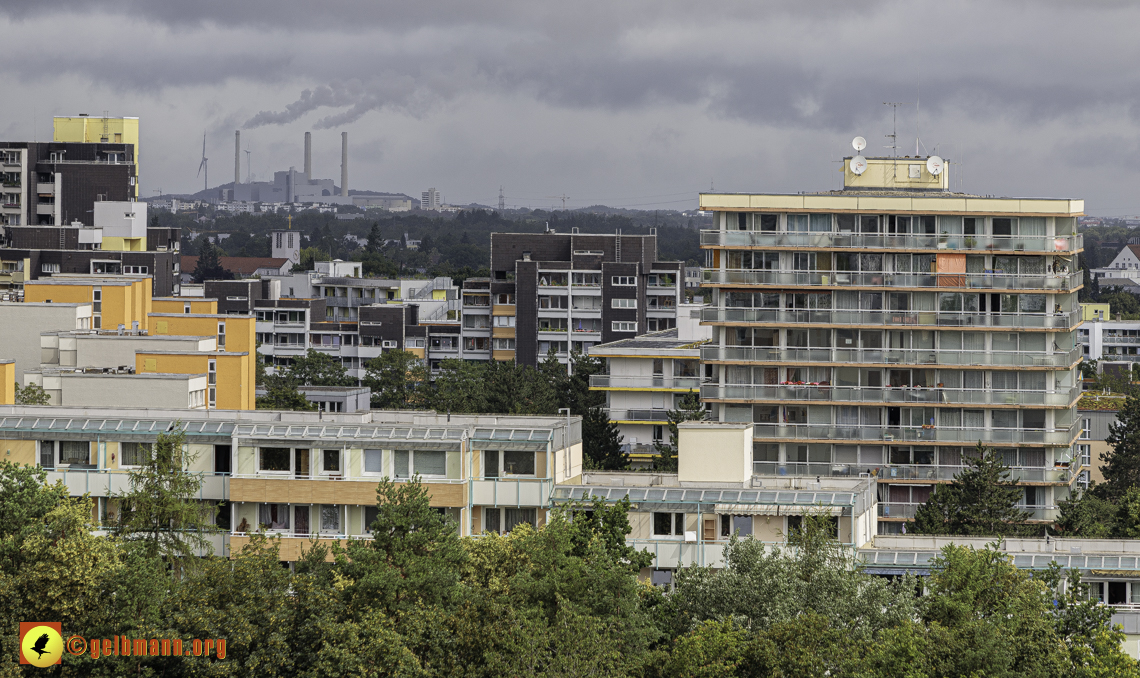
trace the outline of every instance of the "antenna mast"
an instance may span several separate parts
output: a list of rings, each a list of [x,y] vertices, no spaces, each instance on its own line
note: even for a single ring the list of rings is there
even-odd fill
[[[897,107],[901,105],[909,105],[910,102],[883,102],[884,105],[892,106],[892,134],[884,136],[891,140],[891,145],[884,147],[892,150],[892,157],[897,158]]]

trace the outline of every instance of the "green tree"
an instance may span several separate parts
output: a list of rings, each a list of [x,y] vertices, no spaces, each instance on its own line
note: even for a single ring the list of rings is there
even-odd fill
[[[927,502],[918,508],[914,520],[910,525],[910,531],[923,534],[978,535],[1020,534],[1026,531],[1024,524],[1029,514],[1016,507],[1024,493],[1010,477],[1010,469],[1004,463],[1001,452],[978,443],[974,454],[968,456],[969,466],[958,473],[951,484],[937,486]]]
[[[566,380],[564,392],[561,397],[560,407],[569,407],[573,415],[584,416],[591,408],[604,407],[606,400],[604,391],[590,390],[590,377],[597,374],[603,374],[605,370],[605,364],[602,359],[583,354],[575,350],[570,354],[571,376]]]
[[[1124,496],[1128,488],[1140,486],[1140,397],[1129,395],[1117,414],[1116,421],[1109,425],[1109,434],[1106,439],[1110,448],[1104,455],[1102,469],[1104,483],[1097,485],[1095,491],[1098,496],[1114,503]]]
[[[1112,503],[1098,497],[1091,491],[1077,492],[1073,496],[1058,501],[1059,515],[1055,524],[1057,532],[1062,536],[1095,539],[1111,538],[1117,509]]]
[[[629,468],[629,456],[622,448],[623,437],[614,423],[610,420],[606,411],[598,406],[586,411],[582,419],[582,430],[584,462],[589,469],[610,470],[621,470]]]
[[[326,353],[309,348],[304,356],[296,356],[286,374],[297,386],[355,386],[355,380],[348,376],[346,369],[339,359]]]
[[[213,554],[210,536],[218,532],[215,522],[216,507],[198,500],[203,482],[202,474],[188,470],[197,457],[189,449],[181,422],[176,422],[172,433],[160,433],[143,464],[129,472],[129,491],[117,497],[120,509],[115,532],[124,539],[140,543],[150,557],[161,557],[172,565],[175,576],[179,576],[187,563],[198,556]]]
[[[442,362],[439,372],[435,376],[434,389],[430,401],[433,408],[438,412],[465,413],[473,413],[486,412],[486,397],[484,379],[486,369],[482,364],[454,359],[447,359]]]
[[[366,251],[369,253],[378,253],[383,249],[384,241],[378,222],[373,222],[370,228],[367,238]]]
[[[947,632],[940,642],[929,647],[938,675],[1033,676],[1043,677],[1064,675],[1072,668],[1056,630],[1052,604],[1053,594],[1045,583],[1013,565],[1010,558],[992,546],[981,550],[949,544],[931,563],[931,573],[924,584],[929,593],[920,599],[920,616],[930,629],[941,628]]]
[[[429,388],[429,376],[424,362],[411,352],[399,350],[387,350],[364,364],[366,374],[362,383],[371,389],[371,403],[373,408],[384,409],[412,409],[424,406],[425,391]]]
[[[688,393],[683,397],[676,408],[668,412],[668,421],[667,426],[669,434],[669,442],[659,441],[654,444],[657,454],[654,459],[654,469],[667,472],[675,472],[677,468],[678,441],[679,435],[678,425],[683,422],[704,419],[705,411],[699,400],[699,394],[690,389]]]
[[[29,384],[22,387],[17,382],[15,385],[15,404],[22,405],[46,405],[50,404],[50,395],[40,386],[36,384]]]
[[[331,259],[327,249],[322,249],[318,247],[305,247],[300,250],[298,263],[293,266],[292,272],[302,272],[315,270],[315,262],[320,261],[327,261]]]
[[[261,409],[305,411],[316,411],[316,405],[307,399],[304,394],[299,391],[295,382],[287,375],[270,375],[265,378],[264,384],[266,391],[265,395],[256,397],[256,408]]]
[[[461,571],[468,559],[455,525],[450,519],[432,508],[428,490],[416,475],[410,481],[396,483],[384,477],[377,486],[377,516],[370,526],[372,539],[350,541],[345,553],[337,555],[341,571],[351,582],[344,591],[355,609],[371,608],[393,617],[423,606],[447,606],[457,598]]]
[[[218,248],[207,237],[202,244],[196,265],[192,274],[192,278],[195,283],[202,283],[208,280],[225,280],[230,278],[230,274],[222,267]]]

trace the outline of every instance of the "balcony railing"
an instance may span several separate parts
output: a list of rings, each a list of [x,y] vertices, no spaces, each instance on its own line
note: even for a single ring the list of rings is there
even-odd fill
[[[1069,312],[1034,314],[916,311],[843,310],[820,309],[816,310],[782,309],[721,308],[712,307],[701,310],[701,322],[737,324],[738,323],[821,324],[914,327],[985,327],[1073,329],[1081,320],[1079,310]]]
[[[1102,337],[1102,343],[1106,345],[1136,345],[1140,344],[1140,337],[1126,337],[1104,334]]]
[[[749,231],[701,230],[701,247],[814,247],[948,250],[974,252],[1006,251],[1036,253],[1055,252],[1074,252],[1083,249],[1083,235],[1039,236],[946,235],[925,234],[919,235],[888,235],[826,232],[816,233],[808,232],[780,233]]]
[[[698,389],[702,386],[700,377],[653,376],[590,375],[590,388],[599,388],[644,389],[657,389],[680,390]]]
[[[942,365],[1070,367],[1082,357],[1080,348],[1055,352],[973,351],[942,349],[859,349],[744,347],[707,345],[701,347],[701,360],[707,362],[834,362],[859,364]]]
[[[77,496],[88,494],[94,497],[108,497],[121,495],[130,491],[129,473],[125,470],[98,468],[82,469],[47,469],[47,483],[62,482],[67,488],[70,495]],[[200,474],[202,482],[196,497],[200,499],[223,500],[228,499],[228,475]]]
[[[607,416],[612,421],[636,421],[667,422],[669,417],[669,410],[663,409],[627,409],[611,408],[607,410]]]
[[[951,481],[968,466],[917,465],[891,465],[878,468],[878,477],[882,480],[912,480]],[[1010,477],[1014,482],[1068,483],[1071,479],[1074,470],[1068,467],[1010,467]]]
[[[730,270],[704,269],[703,274],[704,283],[716,285],[750,285],[792,287],[817,287],[845,286],[911,288],[957,288],[1007,290],[1071,290],[1079,288],[1083,282],[1082,272],[1058,274],[952,273],[903,273],[820,271]]]
[[[925,387],[879,387],[837,386],[821,384],[731,385],[703,384],[700,390],[702,401],[742,401],[835,402],[899,404],[1024,405],[1067,407],[1080,397],[1081,389],[1079,385],[1055,392],[1047,392],[1032,390],[1004,390]]]
[[[924,504],[918,503],[879,502],[878,507],[878,517],[887,518],[913,519],[918,508]],[[1018,508],[1028,513],[1027,520],[1034,521],[1050,521],[1055,519],[1057,514],[1057,506],[1023,506]]]
[[[1008,443],[1070,445],[1081,429],[1077,424],[1066,428],[1044,429],[988,429],[941,426],[919,427],[841,425],[765,423],[754,423],[753,428],[754,438],[758,440],[784,439],[789,440],[880,441],[898,441],[945,442],[969,444],[984,443]]]

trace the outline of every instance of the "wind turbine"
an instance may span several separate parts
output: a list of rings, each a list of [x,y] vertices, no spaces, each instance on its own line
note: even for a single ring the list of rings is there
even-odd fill
[[[244,151],[247,156],[247,184],[251,182],[250,165],[250,156],[251,152],[248,146],[248,141],[247,144],[247,149]]]
[[[199,168],[198,174],[199,176],[203,175],[203,170],[205,170],[204,183],[204,190],[208,190],[208,160],[205,154],[206,144],[206,135],[204,132],[203,139],[203,146],[201,162]]]

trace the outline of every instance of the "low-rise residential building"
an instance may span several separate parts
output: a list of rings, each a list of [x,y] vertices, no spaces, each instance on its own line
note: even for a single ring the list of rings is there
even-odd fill
[[[43,388],[50,398],[49,405],[69,407],[87,407],[112,402],[122,407],[145,407],[203,409],[207,407],[207,389],[208,375],[204,372],[195,374],[159,373],[139,374],[133,366],[129,368],[49,368],[27,371],[24,376],[25,387],[32,384]]]
[[[1098,317],[1084,323],[1078,331],[1077,337],[1084,357],[1091,360],[1125,361],[1135,362],[1140,360],[1140,320],[1102,320]]]
[[[523,521],[539,527],[546,522],[553,487],[582,475],[580,418],[435,414],[431,412],[244,412],[186,409],[32,407],[0,405],[0,448],[13,463],[38,464],[48,470],[48,482],[62,481],[76,497],[87,494],[94,499],[97,522],[112,522],[119,509],[117,496],[127,489],[127,470],[140,464],[148,446],[177,425],[184,431],[192,461],[188,470],[202,475],[202,501],[223,503],[217,522],[225,531],[215,539],[215,553],[226,556],[247,543],[250,535],[261,528],[281,538],[281,560],[295,562],[315,538],[326,542],[366,536],[375,515],[377,482],[385,476],[400,484],[418,474],[428,490],[432,505],[453,518],[461,535],[508,531]]]

